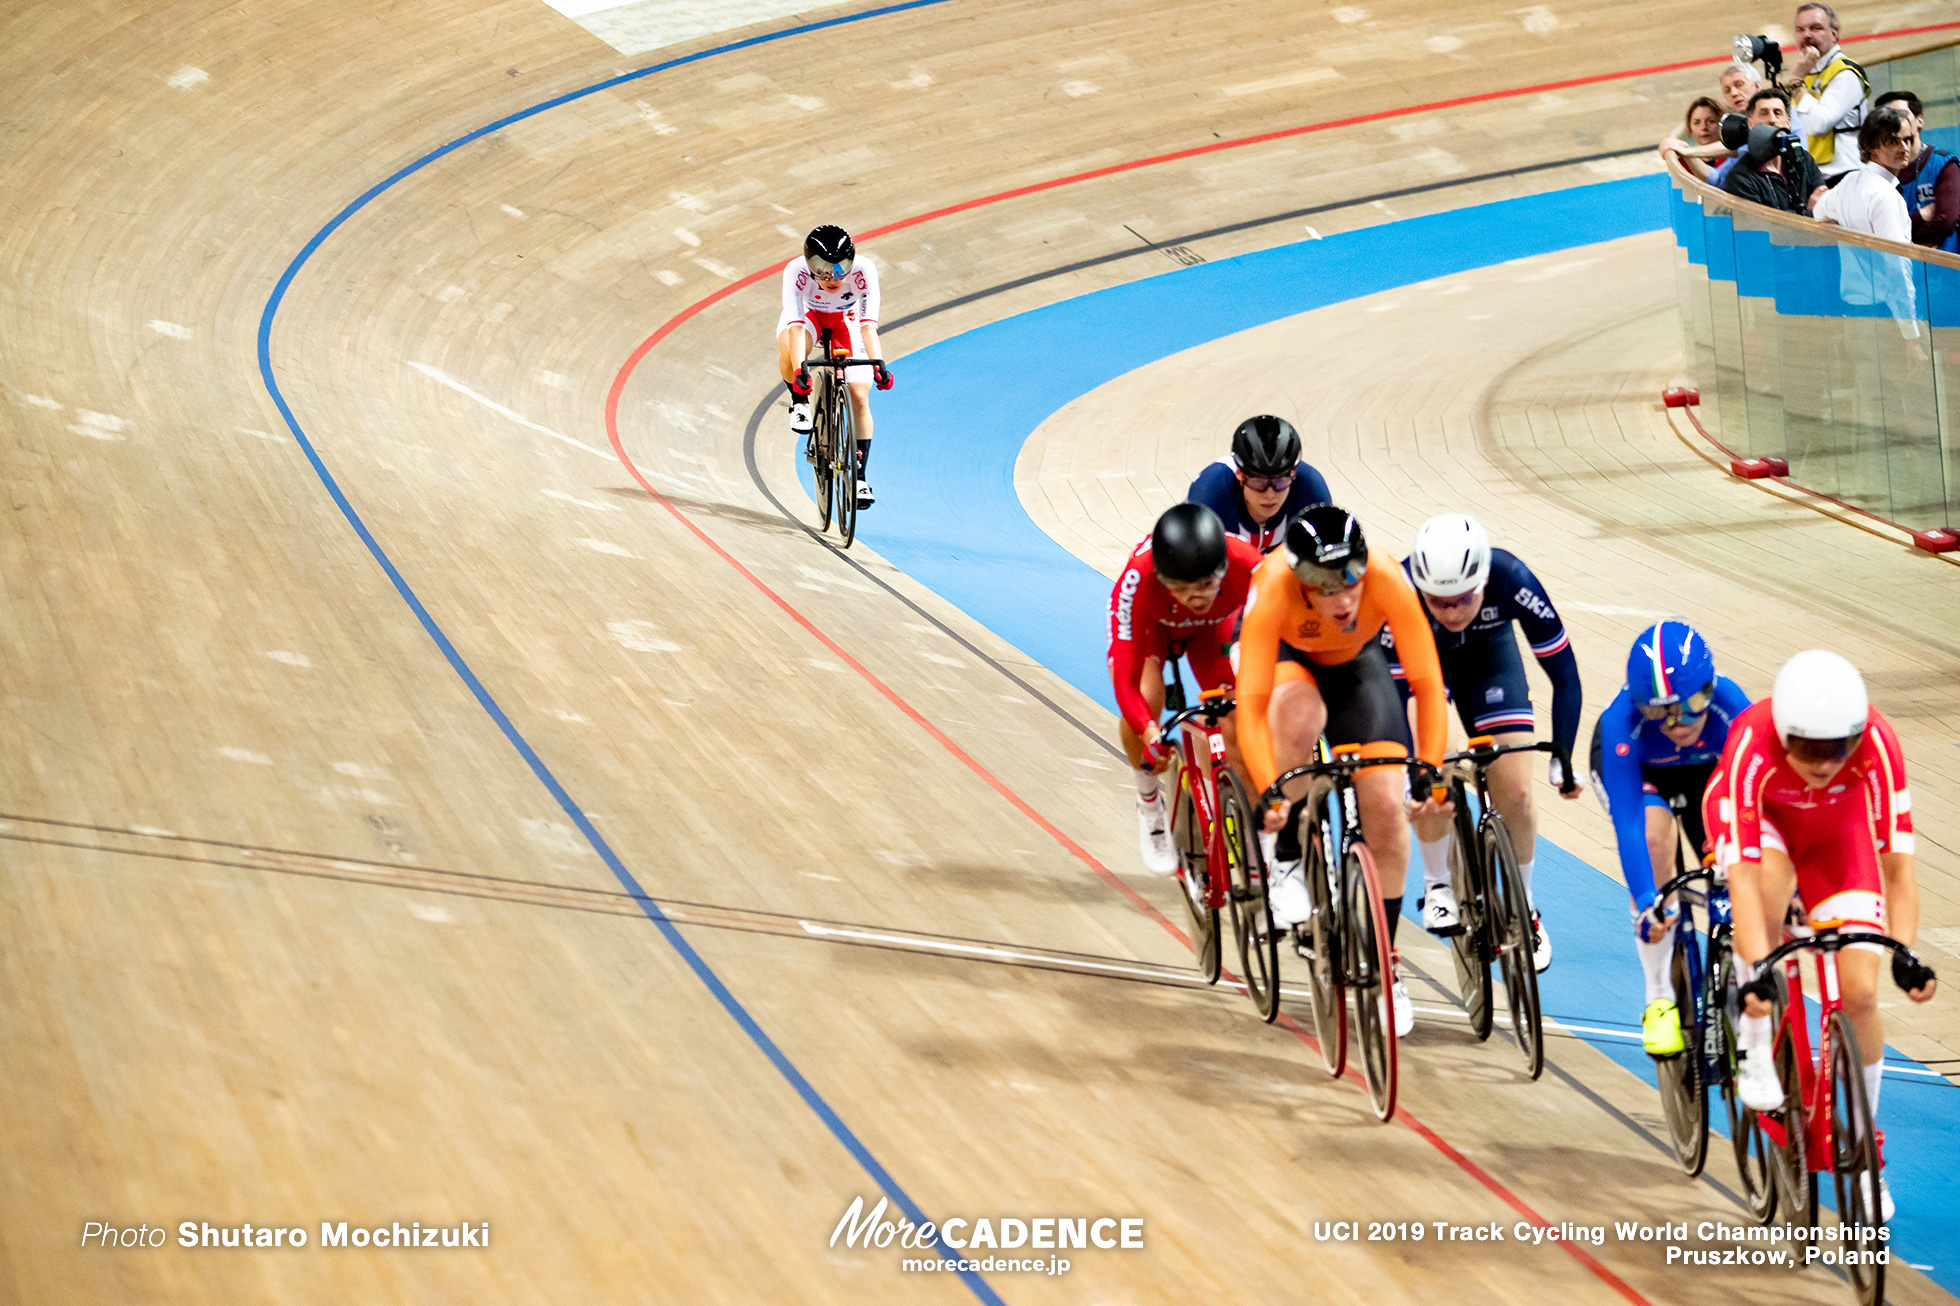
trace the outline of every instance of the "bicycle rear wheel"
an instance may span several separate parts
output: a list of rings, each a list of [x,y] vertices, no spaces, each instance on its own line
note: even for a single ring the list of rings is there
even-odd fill
[[[1332,887],[1332,869],[1328,861],[1327,834],[1320,821],[1307,819],[1308,803],[1299,803],[1295,808],[1306,831],[1303,867],[1312,912],[1308,925],[1310,1005],[1324,1064],[1330,1076],[1338,1077],[1345,1071],[1347,1047],[1341,935],[1336,918],[1341,908]]]
[[[1393,1008],[1393,957],[1379,882],[1370,850],[1358,840],[1349,844],[1342,880],[1347,893],[1345,927],[1349,946],[1343,950],[1349,961],[1346,978],[1353,1005],[1356,1036],[1362,1055],[1362,1068],[1374,1113],[1384,1123],[1394,1115],[1398,1085],[1398,1045]]]
[[[1451,782],[1451,797],[1456,809],[1449,859],[1452,881],[1463,929],[1447,939],[1456,971],[1460,998],[1470,1019],[1471,1030],[1480,1041],[1487,1040],[1494,1024],[1488,944],[1486,938],[1486,901],[1482,887],[1489,878],[1470,811],[1466,786],[1459,777]]]
[[[1238,778],[1228,770],[1221,773],[1219,808],[1222,838],[1230,866],[1229,885],[1231,914],[1246,990],[1263,1020],[1271,1024],[1279,1011],[1278,933],[1271,919],[1266,870],[1251,802]]]
[[[1179,864],[1179,878],[1191,927],[1191,944],[1198,969],[1207,984],[1215,984],[1221,973],[1221,943],[1218,926],[1218,913],[1210,904],[1210,870],[1203,832],[1198,819],[1192,784],[1194,780],[1180,752],[1174,755],[1170,775],[1174,800],[1171,818],[1171,833]]]
[[[837,469],[835,480],[839,533],[842,546],[848,548],[854,539],[857,520],[857,460],[854,411],[850,401],[848,385],[839,379],[834,388],[833,429],[835,433]]]
[[[1707,1001],[1709,1022],[1719,1022],[1721,1044],[1718,1061],[1721,1071],[1719,1086],[1729,1122],[1729,1134],[1748,1210],[1757,1221],[1767,1224],[1775,1214],[1777,1193],[1773,1175],[1770,1142],[1758,1126],[1755,1112],[1742,1104],[1735,1084],[1738,1068],[1734,1028],[1730,1017],[1734,989],[1738,985],[1733,954],[1725,937],[1718,937],[1711,947],[1711,990]]]
[[[1884,1224],[1878,1187],[1880,1168],[1874,1121],[1865,1091],[1862,1056],[1848,1018],[1841,1009],[1832,1013],[1826,1035],[1830,1045],[1830,1076],[1833,1171],[1840,1222],[1869,1232],[1840,1245],[1849,1253],[1877,1252],[1883,1248],[1877,1232]],[[1884,1264],[1858,1264],[1859,1256],[1852,1255],[1844,1269],[1862,1306],[1874,1306],[1883,1300]]]
[[[1656,1071],[1663,1107],[1676,1160],[1690,1177],[1700,1174],[1707,1155],[1709,1112],[1708,1095],[1701,1071],[1704,1053],[1702,1019],[1695,1018],[1698,1011],[1693,983],[1691,950],[1696,946],[1693,928],[1684,904],[1682,918],[1673,933],[1674,946],[1670,970],[1675,1003],[1684,1023],[1684,1048],[1679,1054],[1656,1059]]]
[[[815,497],[818,509],[820,531],[827,530],[832,519],[835,464],[833,435],[830,418],[828,369],[812,369],[812,392],[810,398],[814,428],[813,435],[816,457],[813,469]]]

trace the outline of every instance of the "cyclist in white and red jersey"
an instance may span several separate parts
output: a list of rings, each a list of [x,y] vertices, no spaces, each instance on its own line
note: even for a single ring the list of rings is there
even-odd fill
[[[1910,800],[1902,747],[1886,716],[1870,706],[1861,676],[1846,658],[1813,649],[1790,658],[1778,674],[1771,696],[1738,715],[1703,800],[1704,820],[1728,877],[1737,958],[1753,967],[1779,942],[1785,913],[1794,892],[1812,926],[1880,932],[1909,945],[1915,940],[1919,911]],[[1867,1097],[1876,1116],[1885,1048],[1877,998],[1879,950],[1851,945],[1838,953],[1839,991],[1862,1053]],[[1737,1035],[1743,1058],[1737,1087],[1745,1104],[1759,1112],[1780,1109],[1784,1097],[1772,1060],[1769,998],[1772,977],[1764,974],[1741,986],[1747,1010]],[[1937,985],[1931,970],[1894,953],[1893,978],[1915,1003],[1929,1001]],[[1892,1204],[1888,1191],[1880,1202],[1889,1220]]]
[[[791,260],[784,268],[782,280],[782,311],[777,330],[780,374],[791,393],[791,430],[807,437],[812,430],[811,381],[802,364],[827,329],[835,347],[848,348],[853,357],[878,357],[879,280],[871,260],[858,261],[853,239],[842,228],[827,224],[813,229],[805,239],[803,258]],[[869,394],[871,383],[886,391],[894,384],[891,371],[881,365],[850,367],[844,370],[854,417],[858,463],[856,486],[859,508],[870,507],[875,499],[866,477],[872,433]]]
[[[1118,730],[1138,789],[1139,840],[1146,868],[1167,876],[1178,869],[1159,778],[1171,759],[1158,727],[1165,701],[1164,667],[1182,655],[1202,689],[1231,688],[1236,678],[1229,654],[1234,624],[1263,555],[1247,541],[1227,537],[1217,515],[1202,505],[1185,503],[1166,510],[1149,535],[1133,549],[1111,594],[1108,662],[1121,717]],[[1231,766],[1241,771],[1232,717],[1222,721]]]

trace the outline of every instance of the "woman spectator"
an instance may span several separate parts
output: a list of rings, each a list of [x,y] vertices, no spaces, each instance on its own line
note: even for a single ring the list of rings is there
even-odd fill
[[[1719,187],[1733,156],[1721,143],[1720,128],[1723,111],[1721,105],[1709,97],[1702,95],[1691,102],[1685,115],[1683,135],[1667,137],[1659,146],[1664,155],[1670,153],[1678,157],[1683,167],[1697,178]]]

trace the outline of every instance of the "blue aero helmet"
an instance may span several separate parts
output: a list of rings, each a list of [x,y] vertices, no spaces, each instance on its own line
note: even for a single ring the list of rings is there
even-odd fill
[[[1715,670],[1712,654],[1705,639],[1684,621],[1664,620],[1643,631],[1636,639],[1628,657],[1626,681],[1632,703],[1643,718],[1672,724],[1704,715],[1715,697]]]

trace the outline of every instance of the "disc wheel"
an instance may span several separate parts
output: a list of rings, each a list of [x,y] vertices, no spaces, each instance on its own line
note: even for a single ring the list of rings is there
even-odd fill
[[[1708,1020],[1720,1022],[1722,1044],[1718,1059],[1722,1074],[1720,1089],[1729,1124],[1729,1134],[1748,1212],[1760,1222],[1767,1223],[1775,1216],[1777,1196],[1770,1142],[1758,1126],[1756,1113],[1741,1102],[1735,1082],[1739,1070],[1734,1029],[1729,1013],[1733,1008],[1733,993],[1738,984],[1733,957],[1725,938],[1717,940]]]
[[[1486,925],[1487,903],[1481,886],[1487,878],[1481,859],[1482,850],[1470,812],[1466,787],[1459,778],[1451,783],[1451,797],[1456,809],[1449,858],[1452,886],[1456,894],[1462,930],[1447,940],[1455,967],[1459,994],[1470,1020],[1471,1031],[1480,1041],[1489,1039],[1493,1023],[1493,1006]]]
[[[858,466],[855,435],[855,417],[849,398],[848,386],[840,379],[833,386],[833,416],[832,427],[835,434],[835,458],[837,468],[834,479],[840,541],[847,549],[854,540],[858,514],[856,486]]]
[[[811,402],[814,426],[815,460],[813,467],[814,490],[819,516],[819,530],[828,530],[833,514],[833,483],[835,475],[835,459],[828,398],[828,379],[824,369],[813,369]]]
[[[1226,770],[1221,779],[1219,808],[1223,842],[1230,862],[1230,910],[1246,990],[1264,1022],[1272,1023],[1279,1011],[1278,934],[1271,917],[1267,878],[1253,807],[1238,777]]]
[[[1184,765],[1181,752],[1174,755],[1170,773],[1175,798],[1171,818],[1171,833],[1179,864],[1178,874],[1190,923],[1190,939],[1198,971],[1207,984],[1215,984],[1221,973],[1221,946],[1218,911],[1210,905],[1210,868],[1191,786],[1194,778]]]
[[[1364,843],[1356,841],[1349,844],[1343,881],[1348,895],[1345,914],[1351,946],[1347,953],[1351,963],[1346,977],[1365,1082],[1376,1117],[1385,1123],[1394,1116],[1398,1086],[1398,1044],[1393,1007],[1393,959],[1381,890],[1371,852]]]
[[[1544,1068],[1542,1013],[1534,963],[1534,939],[1529,901],[1513,844],[1502,818],[1493,813],[1483,822],[1484,858],[1490,873],[1490,936],[1498,940],[1500,965],[1512,1027],[1529,1079],[1538,1080]]]
[[[1340,910],[1332,884],[1331,869],[1327,859],[1326,832],[1319,821],[1307,821],[1308,803],[1296,804],[1303,826],[1308,826],[1303,867],[1312,912],[1306,928],[1307,936],[1310,1004],[1323,1062],[1330,1076],[1339,1077],[1346,1068],[1347,1042],[1342,965],[1342,933],[1337,916]]]
[[[1694,979],[1694,935],[1691,928],[1676,929],[1670,971],[1674,1000],[1685,1025],[1683,1052],[1656,1060],[1656,1072],[1664,1112],[1677,1164],[1691,1177],[1698,1175],[1705,1165],[1708,1143],[1709,1103],[1703,1075],[1703,1021],[1698,1019]]]
[[[1832,1166],[1840,1224],[1873,1231],[1843,1247],[1847,1252],[1874,1252],[1885,1248],[1877,1233],[1884,1223],[1879,1189],[1880,1165],[1873,1118],[1865,1090],[1862,1058],[1854,1032],[1843,1010],[1833,1012],[1829,1023],[1832,1144]],[[1844,1269],[1862,1306],[1874,1306],[1883,1300],[1884,1264],[1858,1264],[1854,1254]]]

